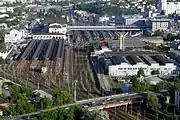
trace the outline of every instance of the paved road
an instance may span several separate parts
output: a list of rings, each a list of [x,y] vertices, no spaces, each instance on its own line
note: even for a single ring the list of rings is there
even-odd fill
[[[145,98],[147,93],[145,91],[144,93],[140,93],[124,94],[120,94],[108,96],[95,98],[91,99],[82,100],[80,101],[76,101],[76,103],[68,104],[54,107],[47,109],[42,110],[37,112],[34,112],[18,116],[11,118],[9,119],[14,120],[18,120],[23,117],[26,117],[39,114],[43,112],[46,112],[54,110],[60,108],[64,108],[69,107],[74,105],[78,105],[82,107],[86,105],[86,106],[90,107],[94,107],[97,106],[102,105],[103,102],[108,103],[109,101],[109,103],[121,101],[129,101],[131,100],[136,101],[140,100],[139,101]],[[164,93],[167,93],[167,91],[161,91],[155,94],[160,95]]]
[[[54,110],[60,108],[64,108],[69,107],[75,105],[79,105],[81,106],[88,105],[92,107],[92,106],[96,106],[100,104],[98,103],[103,103],[101,102],[106,101],[107,103],[107,101],[111,102],[116,100],[117,101],[128,100],[132,99],[130,100],[134,100],[138,98],[142,98],[144,95],[144,93],[143,93],[139,95],[138,93],[134,93],[132,94],[120,94],[109,96],[96,98],[84,100],[78,101],[75,103],[64,105],[54,107],[47,109],[42,110],[37,112],[34,112],[22,115],[12,118],[10,119],[13,120],[17,120],[23,117],[26,117],[39,114],[43,112],[46,112]],[[93,103],[95,104],[92,104]]]

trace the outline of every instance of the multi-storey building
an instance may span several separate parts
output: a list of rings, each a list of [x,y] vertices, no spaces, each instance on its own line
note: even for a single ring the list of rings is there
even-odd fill
[[[176,0],[160,0],[160,11],[164,11],[165,15],[171,14],[176,12],[176,11],[180,9],[180,1]]]

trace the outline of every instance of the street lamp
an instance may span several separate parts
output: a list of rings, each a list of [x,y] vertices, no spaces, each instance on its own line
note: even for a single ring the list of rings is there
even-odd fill
[[[74,80],[74,84],[73,82],[74,86],[74,101],[76,104],[76,88],[77,80]]]

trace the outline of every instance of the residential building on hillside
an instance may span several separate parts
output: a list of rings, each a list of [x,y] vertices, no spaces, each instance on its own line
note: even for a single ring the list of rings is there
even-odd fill
[[[1,23],[0,25],[0,29],[7,29],[8,27],[6,23]]]
[[[19,42],[23,40],[23,37],[25,37],[25,31],[23,30],[17,31],[19,30],[13,29],[5,33],[4,42],[7,43],[14,43]]]
[[[164,11],[165,15],[171,14],[174,13],[180,9],[180,1],[178,0],[160,0],[160,8],[159,6],[160,10],[160,11]]]
[[[0,13],[4,13],[9,12],[13,13],[14,11],[13,7],[0,7]]]

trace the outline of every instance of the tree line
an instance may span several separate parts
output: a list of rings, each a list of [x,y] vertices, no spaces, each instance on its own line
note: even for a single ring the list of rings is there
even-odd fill
[[[16,85],[12,85],[10,88],[10,90],[11,96],[5,98],[7,102],[8,102],[12,105],[7,109],[5,109],[3,110],[4,116],[16,116],[29,113],[32,112],[38,111],[56,106],[73,103],[73,96],[66,91],[54,91],[52,95],[52,99],[51,99],[48,97],[43,97],[45,98],[40,97],[40,94],[33,94],[33,90],[29,88],[21,87],[20,87]],[[74,106],[66,108],[61,108],[47,112],[42,113],[38,115],[36,115],[30,118],[30,120],[98,120],[109,120],[109,116],[108,116],[107,112],[95,111],[91,112],[83,109],[78,106]]]
[[[103,15],[113,15],[118,16],[124,14],[128,14],[126,15],[133,14],[137,14],[138,12],[138,10],[134,8],[122,8],[119,6],[111,6],[106,4],[102,2],[95,2],[97,3],[92,3],[84,4],[86,3],[79,4],[75,6],[76,8],[77,9],[90,12],[91,13],[93,13]]]

